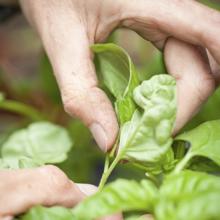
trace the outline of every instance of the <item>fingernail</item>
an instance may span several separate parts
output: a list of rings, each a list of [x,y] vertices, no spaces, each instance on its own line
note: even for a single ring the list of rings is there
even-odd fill
[[[100,124],[96,123],[94,123],[89,127],[91,132],[97,143],[102,150],[102,151],[107,152],[107,137],[105,132],[103,128]]]
[[[97,191],[97,187],[94,186],[89,184],[77,184],[78,187],[80,191],[86,195],[87,196],[89,196],[96,193]]]

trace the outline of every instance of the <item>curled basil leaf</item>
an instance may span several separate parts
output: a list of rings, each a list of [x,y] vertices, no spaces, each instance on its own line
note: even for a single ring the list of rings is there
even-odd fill
[[[123,125],[121,131],[119,147],[117,156],[123,159],[140,162],[146,165],[150,170],[154,170],[155,172],[159,172],[163,169],[168,170],[173,162],[173,153],[171,149],[172,139],[171,134],[176,116],[176,84],[174,79],[168,75],[164,74],[162,75],[156,75],[149,80],[144,82],[134,90],[134,99],[139,107],[133,115],[131,120]]]

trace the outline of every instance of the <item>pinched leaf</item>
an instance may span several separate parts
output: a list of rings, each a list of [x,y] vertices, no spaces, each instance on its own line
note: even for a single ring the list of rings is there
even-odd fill
[[[97,67],[97,71],[99,74],[104,84],[115,98],[116,99],[115,104],[116,112],[120,122],[122,124],[131,119],[132,114],[135,110],[136,106],[132,98],[134,89],[139,83],[138,77],[134,65],[129,56],[125,50],[114,44],[111,43],[107,44],[98,44],[91,46],[92,50],[95,52],[98,63]]]
[[[38,220],[36,219],[43,220],[75,220],[75,219],[72,214],[70,210],[62,207],[56,207],[48,208],[40,206],[36,206],[36,207],[31,208],[29,212],[28,212],[24,215],[19,218],[19,219],[24,220]]]
[[[139,107],[133,115],[131,120],[123,125],[121,132],[119,147],[117,156],[123,159],[144,163],[151,169],[155,169],[155,172],[158,172],[162,169],[167,169],[173,162],[173,153],[171,149],[172,139],[171,135],[176,115],[176,85],[175,81],[171,76],[163,74],[164,75],[157,75],[146,81],[136,88],[134,92],[134,99]]]
[[[156,205],[155,210],[156,219],[161,220],[186,220],[207,220],[209,219],[216,220],[220,219],[220,211],[219,207],[220,195],[220,178],[215,176],[210,175],[198,172],[189,171],[185,171],[176,175],[172,175],[167,177],[160,189],[160,199],[158,204]]]
[[[2,157],[5,162],[12,168],[27,167],[33,167],[33,163],[34,164],[42,165],[48,163],[58,163],[63,161],[67,158],[67,153],[70,149],[72,145],[72,142],[66,130],[61,127],[48,122],[39,122],[32,124],[27,128],[14,132],[2,146]]]
[[[177,140],[183,140],[189,143],[190,144],[190,148],[187,154],[188,161],[195,157],[200,156],[208,158],[213,161],[218,165],[220,166],[220,135],[219,137],[220,131],[220,120],[215,120],[213,121],[209,121],[202,124],[197,127],[196,128],[189,131],[181,134],[174,139]]]
[[[81,220],[85,220],[90,219],[92,220],[100,217],[109,215],[120,211],[141,210],[147,211],[152,210],[154,201],[155,201],[157,193],[157,189],[151,182],[147,180],[143,180],[139,183],[132,180],[127,180],[119,179],[114,182],[104,187],[102,191],[98,192],[94,195],[86,199],[75,208],[74,208],[72,212],[76,218],[76,219]]]

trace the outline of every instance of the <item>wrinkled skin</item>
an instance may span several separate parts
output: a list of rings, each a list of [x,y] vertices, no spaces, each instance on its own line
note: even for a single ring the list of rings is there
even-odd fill
[[[204,101],[211,95],[219,81],[220,47],[220,13],[191,0],[118,0],[113,2],[109,0],[46,0],[20,0],[24,13],[41,38],[46,51],[52,64],[55,75],[60,88],[65,110],[71,115],[77,116],[88,126],[101,149],[105,152],[112,147],[118,131],[118,126],[115,114],[110,102],[104,92],[97,87],[97,79],[92,61],[93,56],[89,48],[91,44],[105,41],[108,35],[116,28],[123,27],[134,30],[144,38],[150,41],[158,48],[164,51],[164,58],[168,72],[176,78],[178,93],[178,110],[174,134],[196,113]],[[50,201],[45,201],[42,197],[37,201],[46,205],[58,204],[67,206],[73,205],[82,198],[80,193],[74,184],[70,188],[71,194],[76,200],[69,202],[68,198],[54,198],[55,193],[51,194],[42,182],[51,181],[42,177],[33,183],[42,188],[47,198],[51,196]],[[9,202],[7,214],[12,215],[23,211],[34,204],[32,194],[28,194],[26,200],[17,195],[16,200],[23,201],[18,205]],[[32,182],[31,177],[40,171],[36,169],[32,171],[17,171],[14,176],[18,176],[22,173],[21,183]],[[16,192],[4,188],[0,192],[11,197],[16,196]],[[21,195],[31,188],[20,187]],[[9,171],[0,175],[11,175]],[[55,185],[53,190],[58,190]]]
[[[67,207],[72,207],[81,201],[86,197],[96,192],[98,190],[95,186],[87,184],[77,184],[68,179],[68,178],[61,170],[56,167],[51,165],[47,165],[39,168],[32,169],[12,170],[8,171],[6,170],[0,171],[0,220],[8,220],[12,219],[12,216],[16,214],[20,214],[24,212],[30,208],[35,205],[41,204],[46,206],[61,205]],[[122,219],[120,214],[100,219],[101,220],[120,220]]]

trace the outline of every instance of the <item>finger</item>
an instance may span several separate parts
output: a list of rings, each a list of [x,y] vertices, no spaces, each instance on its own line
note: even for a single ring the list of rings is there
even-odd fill
[[[152,1],[140,0],[137,5],[136,1],[131,1],[127,4],[123,5],[123,25],[133,29],[139,33],[147,39],[152,41],[160,47],[162,47],[166,39],[166,37],[171,36],[181,40],[208,48],[211,53],[220,65],[220,30],[219,26],[220,22],[220,13],[217,11],[201,4],[196,1],[190,1],[188,0],[184,1],[176,0],[168,1],[170,0]]]
[[[217,84],[218,86],[220,83],[220,63],[219,65],[207,49],[207,52],[208,56],[211,69],[213,76],[214,77]]]
[[[169,38],[166,44],[164,53],[165,57],[165,62],[168,72],[176,78],[177,82],[177,93],[178,105],[176,123],[174,133],[180,130],[191,117],[198,111],[200,107],[212,93],[215,88],[215,81],[211,73],[211,72],[206,52],[200,48],[180,41],[173,38]]]
[[[31,1],[24,1],[24,4],[30,3],[29,4],[34,13],[37,18],[31,17],[40,35],[52,65],[60,90],[65,109],[70,115],[78,117],[89,127],[97,143],[104,152],[110,149],[114,142],[118,131],[118,127],[116,117],[112,106],[106,95],[97,85],[97,79],[92,61],[92,55],[89,49],[89,45],[94,42],[92,39],[88,39],[88,34],[84,23],[74,13],[72,4],[61,4],[55,1],[51,6],[50,4],[44,5],[43,0],[41,3],[35,4]]]
[[[2,171],[0,173],[0,216],[3,217],[10,216],[22,213],[30,208],[35,205],[41,204],[47,206],[60,205],[68,207],[72,207],[80,201],[85,198],[86,195],[78,188],[76,184],[69,180],[63,172],[54,166],[44,166],[44,167],[33,169]]]
[[[9,216],[1,217],[0,215],[0,220],[13,220],[13,216]]]
[[[98,220],[123,220],[123,216],[120,214],[115,214],[110,216],[104,217]]]

